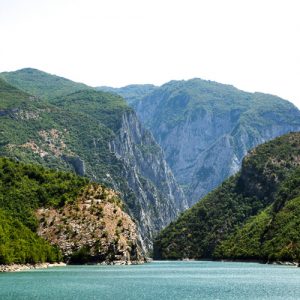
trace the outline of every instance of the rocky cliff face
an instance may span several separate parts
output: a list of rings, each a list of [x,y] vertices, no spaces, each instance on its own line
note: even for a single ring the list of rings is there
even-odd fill
[[[110,149],[125,166],[123,174],[130,188],[135,194],[139,209],[136,218],[143,234],[148,240],[150,244],[153,237],[153,233],[157,232],[171,222],[180,212],[188,207],[187,202],[182,190],[177,184],[172,173],[165,160],[161,148],[157,145],[149,131],[145,130],[141,125],[133,111],[123,114],[120,129],[115,139],[109,143]],[[118,184],[116,181],[116,188]]]
[[[57,246],[62,252],[65,261],[72,263],[99,262],[104,262],[108,264],[121,263],[125,264],[140,263],[144,262],[144,257],[138,240],[137,229],[135,224],[129,216],[122,209],[122,204],[117,194],[113,191],[95,184],[88,186],[80,197],[73,203],[65,205],[62,209],[50,208],[39,208],[36,213],[39,222],[38,235],[49,241],[52,244]]]
[[[300,125],[280,124],[276,124],[264,129],[264,128],[255,129],[255,124],[252,128],[240,126],[238,130],[223,135],[214,142],[207,150],[202,153],[199,153],[195,161],[194,169],[192,173],[190,184],[191,194],[191,204],[200,199],[217,186],[225,179],[234,174],[240,169],[243,157],[247,154],[248,151],[258,145],[289,132],[300,131]]]
[[[173,172],[175,177],[184,190],[190,205],[194,203],[218,185],[225,179],[239,170],[241,165],[242,159],[248,151],[257,145],[288,132],[300,130],[300,111],[287,101],[274,96],[258,93],[251,94],[239,90],[233,87],[199,79],[194,79],[187,81],[172,81],[156,89],[149,94],[134,103],[134,107],[141,121],[149,128],[156,140],[163,149],[168,163]],[[114,92],[120,93],[119,89]]]

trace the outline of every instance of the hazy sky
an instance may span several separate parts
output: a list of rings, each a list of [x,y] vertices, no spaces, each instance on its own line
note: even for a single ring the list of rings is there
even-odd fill
[[[187,79],[197,77],[235,85],[236,87],[249,91],[260,91],[278,95],[295,103],[300,108],[300,0],[294,0],[0,0],[0,30],[1,36],[0,59],[0,71],[10,71],[26,67],[31,67],[95,86],[100,85],[121,86],[133,83],[146,83],[161,84],[173,79]]]

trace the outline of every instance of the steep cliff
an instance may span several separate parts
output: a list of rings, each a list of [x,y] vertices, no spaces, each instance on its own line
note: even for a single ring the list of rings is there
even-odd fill
[[[178,215],[180,211],[187,207],[186,199],[165,161],[163,153],[149,132],[142,127],[134,112],[121,97],[107,93],[95,91],[91,89],[77,91],[54,98],[46,98],[51,92],[52,85],[47,85],[47,77],[53,83],[52,76],[43,72],[42,79],[35,86],[35,74],[31,69],[26,78],[23,70],[21,78],[22,88],[33,92],[37,91],[43,98],[33,97],[11,86],[10,91],[5,93],[0,102],[0,110],[4,112],[0,117],[3,126],[0,135],[0,154],[16,158],[21,161],[28,162],[36,162],[51,167],[63,170],[72,170],[95,181],[104,183],[119,192],[126,205],[127,210],[137,223],[143,247],[147,250],[151,248],[153,235],[165,226]],[[13,79],[18,83],[18,72],[14,72],[11,77],[5,74],[6,78]],[[66,91],[65,86],[60,86],[56,89]],[[18,97],[8,96],[13,93],[20,93]],[[47,93],[43,93],[43,83]],[[31,82],[28,87],[25,82]]]
[[[155,257],[167,259],[190,258],[219,258],[242,259],[256,259],[264,261],[282,260],[300,262],[300,244],[299,223],[300,219],[299,202],[300,190],[299,186],[300,180],[300,133],[290,133],[259,146],[253,150],[244,158],[241,171],[228,179],[217,188],[188,210],[161,232],[156,241],[154,247]]]
[[[241,91],[231,86],[198,79],[194,79],[186,81],[172,81],[152,91],[132,104],[141,120],[152,133],[154,137],[163,149],[168,163],[173,172],[175,177],[185,190],[190,206],[218,185],[225,179],[239,170],[241,165],[242,159],[248,151],[257,145],[288,132],[300,130],[300,111],[290,103],[278,97],[259,93],[249,93]],[[124,90],[116,88],[115,92],[126,95],[126,86]],[[132,98],[133,90],[132,87],[129,102]]]
[[[150,244],[154,234],[162,228],[169,224],[182,211],[188,207],[184,194],[177,184],[172,173],[164,159],[162,151],[155,142],[151,134],[141,126],[134,112],[126,112],[122,117],[121,126],[115,139],[109,143],[110,149],[122,163],[125,167],[122,173],[128,185],[134,192],[140,209],[136,218],[143,232],[147,233]],[[114,180],[114,185],[119,191],[118,182]]]

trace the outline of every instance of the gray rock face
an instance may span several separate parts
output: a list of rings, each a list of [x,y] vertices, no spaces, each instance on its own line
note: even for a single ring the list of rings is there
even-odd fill
[[[0,112],[0,117],[3,116],[9,116],[14,117],[15,114],[18,113],[19,109],[1,109]]]
[[[84,176],[85,174],[85,162],[79,157],[74,157],[63,155],[62,157],[65,161],[69,163],[73,166],[76,173],[77,174],[81,176]]]
[[[231,121],[230,114],[224,115],[222,117],[213,115],[210,111],[203,115],[193,120],[188,117],[186,121],[171,129],[166,135],[163,131],[159,132],[160,128],[154,129],[154,134],[166,153],[166,157],[179,183],[188,188],[186,192],[189,200],[189,204],[192,205],[220,184],[223,180],[236,173],[240,168],[242,160],[249,150],[260,144],[291,131],[299,131],[300,127],[287,124],[273,124],[265,128],[256,128],[254,124],[252,128],[250,128]]]
[[[122,117],[122,125],[116,138],[110,144],[110,149],[122,163],[125,167],[122,175],[135,196],[139,204],[134,206],[140,208],[132,213],[137,220],[144,244],[144,247],[151,247],[153,235],[167,225],[178,216],[179,212],[187,208],[188,204],[182,190],[178,185],[173,175],[164,158],[162,150],[156,143],[151,133],[143,128],[137,118],[133,111],[125,113]],[[116,188],[118,191],[118,183],[115,181]]]
[[[183,187],[190,205],[193,204],[231,175],[237,172],[240,168],[242,159],[246,154],[248,150],[262,143],[288,132],[300,130],[300,111],[289,102],[274,96],[258,93],[251,94],[239,90],[233,87],[199,79],[194,79],[187,81],[173,81],[158,88],[138,101],[133,105],[141,121],[149,128],[153,135],[164,151],[167,161],[178,183]]]
[[[178,125],[172,128],[167,128],[165,124],[161,123],[159,127],[153,129],[153,133],[157,138],[158,143],[163,146],[167,159],[177,179],[181,184],[186,185],[190,183],[194,173],[198,171],[200,161],[197,162],[200,158],[209,148],[215,144],[216,140],[226,135],[226,133],[232,130],[233,125],[230,121],[230,115],[215,116],[212,112],[203,111],[197,116],[187,115],[186,120],[183,122],[178,123]],[[142,110],[138,109],[138,113]]]
[[[235,135],[226,134],[221,137],[206,151],[199,154],[195,162],[195,167],[192,174],[190,186],[191,193],[190,202],[191,205],[216,187],[225,179],[239,171],[243,158],[247,153],[251,149],[258,145],[289,132],[300,130],[300,126],[296,127],[290,126],[272,126],[272,128],[255,132],[255,135],[243,128]]]

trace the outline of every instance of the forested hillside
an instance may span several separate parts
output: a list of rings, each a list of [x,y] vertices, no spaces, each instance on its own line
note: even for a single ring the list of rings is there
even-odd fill
[[[236,175],[230,178],[179,217],[160,233],[156,240],[154,248],[155,252],[155,258],[165,259],[194,258],[206,258],[255,259],[266,261],[280,260],[299,261],[300,239],[299,229],[300,219],[299,209],[300,183],[300,133],[290,133],[257,147],[244,158],[241,171]]]

